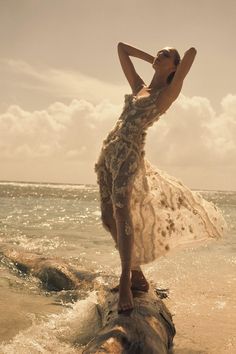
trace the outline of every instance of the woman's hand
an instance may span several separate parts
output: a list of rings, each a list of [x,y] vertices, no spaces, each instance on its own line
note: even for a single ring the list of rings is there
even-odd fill
[[[197,52],[196,48],[192,47],[186,51],[184,55],[188,54],[189,52],[190,55],[194,55],[195,56]]]

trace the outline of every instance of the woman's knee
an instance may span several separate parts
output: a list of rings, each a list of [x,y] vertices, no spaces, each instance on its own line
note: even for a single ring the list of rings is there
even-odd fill
[[[117,233],[120,234],[128,236],[132,236],[133,234],[133,228],[132,221],[129,208],[125,207],[121,208],[116,208],[115,211],[116,219],[116,223]]]
[[[110,207],[102,208],[101,213],[101,218],[103,226],[106,230],[112,234],[112,235],[116,233],[116,222],[113,213],[113,209],[112,205],[108,206]]]
[[[110,231],[110,220],[108,214],[104,213],[102,213],[101,216],[102,223],[104,227],[107,231]]]
[[[121,204],[118,203],[114,204],[114,215],[116,220],[124,219],[128,219],[130,215],[130,210],[129,201],[127,199],[123,199]]]

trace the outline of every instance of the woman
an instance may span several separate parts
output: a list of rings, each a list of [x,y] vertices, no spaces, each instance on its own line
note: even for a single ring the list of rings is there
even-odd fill
[[[147,128],[153,124],[168,109],[178,96],[181,90],[183,82],[193,63],[196,53],[196,48],[191,48],[185,52],[182,61],[176,49],[167,47],[159,51],[155,57],[127,44],[118,43],[118,54],[122,68],[132,90],[132,95],[125,95],[125,103],[123,111],[114,128],[104,141],[101,153],[95,168],[98,178],[98,182],[100,189],[102,220],[104,226],[111,234],[119,251],[121,262],[121,273],[119,287],[119,293],[118,312],[132,310],[133,304],[132,289],[148,291],[149,285],[142,272],[140,265],[151,261],[164,253],[170,248],[171,238],[174,231],[173,220],[163,229],[154,225],[161,225],[162,220],[158,219],[160,208],[169,209],[169,202],[161,200],[165,204],[157,205],[152,189],[158,189],[158,187],[152,187],[152,180],[158,179],[156,183],[160,185],[168,178],[157,173],[144,159],[144,142]],[[155,73],[148,87],[137,73],[131,61],[130,56],[136,57],[151,63]],[[173,181],[164,182],[181,191],[180,183],[175,186]],[[192,201],[188,201],[191,208],[187,207],[187,211],[196,208]],[[148,222],[150,218],[155,219],[153,223]],[[186,206],[188,202],[179,203]],[[177,191],[173,195],[179,195]],[[199,215],[204,213],[199,211]],[[149,242],[147,237],[151,237]]]

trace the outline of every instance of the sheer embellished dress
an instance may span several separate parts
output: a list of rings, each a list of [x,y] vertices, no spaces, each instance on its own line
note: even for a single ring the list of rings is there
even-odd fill
[[[144,148],[147,129],[155,122],[159,120],[160,115],[155,104],[159,91],[147,97],[138,98],[132,94],[126,95],[123,111],[115,126],[104,141],[98,161],[95,166],[100,193],[101,209],[110,204],[111,209],[121,208],[128,204],[132,221],[132,229],[126,232],[133,232],[134,238],[134,244],[132,256],[132,268],[150,262],[163,255],[170,249],[194,242],[206,240],[210,237],[217,238],[221,237],[226,227],[225,221],[219,210],[212,204],[203,199],[198,193],[191,191],[179,181],[154,167],[146,160]]]

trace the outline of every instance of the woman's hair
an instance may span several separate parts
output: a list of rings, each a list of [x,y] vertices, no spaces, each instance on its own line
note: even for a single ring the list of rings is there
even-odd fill
[[[177,50],[175,49],[172,50],[175,52],[175,56],[174,63],[176,67],[179,65],[181,59],[179,54]],[[173,71],[167,78],[167,84],[170,84],[172,81],[174,77],[176,71]]]

